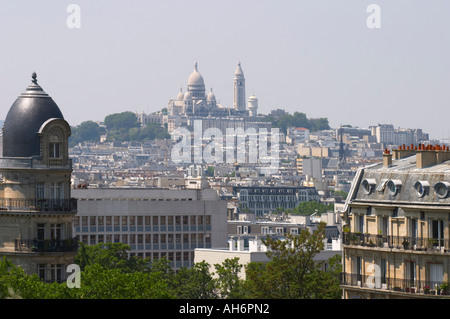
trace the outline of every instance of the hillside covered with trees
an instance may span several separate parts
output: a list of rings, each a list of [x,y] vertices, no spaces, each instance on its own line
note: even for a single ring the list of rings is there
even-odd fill
[[[97,122],[89,120],[81,123],[80,125],[72,127],[72,135],[69,140],[71,147],[81,142],[95,142],[99,141],[101,135],[107,134],[107,141],[112,142],[142,141],[158,139],[169,139],[170,135],[167,130],[167,127],[156,123],[150,123],[143,127],[133,112],[126,111],[124,112],[111,114],[106,116],[101,127]],[[271,122],[273,127],[279,128],[281,132],[286,133],[288,127],[304,127],[309,129],[314,132],[315,131],[330,129],[327,118],[308,119],[304,113],[298,112],[291,114],[282,110],[281,115],[277,116],[270,114],[261,120]],[[167,113],[166,108],[161,111]]]
[[[70,146],[76,145],[81,142],[98,142],[101,135],[107,134],[107,138],[106,141],[111,142],[144,141],[158,139],[166,139],[170,138],[170,135],[165,127],[155,123],[150,123],[143,127],[133,112],[126,111],[126,112],[111,114],[105,117],[103,126],[101,126],[97,123],[92,121],[86,121],[75,127],[72,127],[72,135],[69,140]]]

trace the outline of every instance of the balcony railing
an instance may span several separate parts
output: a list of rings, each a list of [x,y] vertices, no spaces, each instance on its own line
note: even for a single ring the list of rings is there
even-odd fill
[[[77,209],[77,199],[7,199],[0,199],[0,211],[32,212],[65,212],[72,211]]]
[[[22,252],[76,252],[78,248],[78,238],[70,238],[62,240],[42,239],[15,239],[15,251]]]
[[[439,281],[426,281],[411,279],[406,279],[392,278],[380,276],[368,275],[362,275],[350,273],[341,273],[341,285],[364,288],[378,289],[388,291],[423,294],[446,295],[450,297],[450,290],[447,282]]]
[[[429,250],[433,251],[448,252],[450,251],[450,241],[447,239],[430,238],[402,236],[382,235],[378,235],[357,233],[343,232],[343,244],[360,246],[384,248],[394,248],[408,250],[425,251]]]

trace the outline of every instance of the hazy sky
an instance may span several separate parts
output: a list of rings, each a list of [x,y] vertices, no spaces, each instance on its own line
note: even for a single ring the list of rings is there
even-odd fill
[[[38,73],[38,82],[54,99],[71,125],[77,125],[86,120],[103,120],[106,115],[123,111],[154,112],[166,107],[169,98],[175,98],[181,86],[184,91],[195,60],[208,90],[211,86],[219,102],[228,107],[233,105],[233,76],[237,64],[240,60],[246,79],[247,97],[254,92],[259,100],[260,112],[265,114],[276,108],[306,113],[307,117],[327,117],[332,127],[347,124],[362,127],[384,123],[404,128],[421,128],[433,138],[450,138],[450,1],[446,0],[341,0],[239,0],[161,0],[157,1],[143,0],[0,0],[0,119],[4,119],[11,105],[30,83],[33,70]],[[369,29],[365,20],[372,14],[366,8],[373,3],[381,8],[381,28]],[[80,28],[68,28],[66,21],[71,14],[66,11],[69,4],[77,4],[81,10]]]

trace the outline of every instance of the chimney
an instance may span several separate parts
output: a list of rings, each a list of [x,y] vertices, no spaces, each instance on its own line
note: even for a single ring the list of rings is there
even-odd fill
[[[426,145],[420,144],[418,148],[417,153],[416,168],[422,168],[430,166],[441,163],[445,161],[450,160],[450,154],[449,147],[444,145],[445,146],[435,145]]]
[[[388,167],[392,166],[392,155],[388,149],[385,149],[384,153],[383,154],[383,167]]]
[[[401,145],[400,145],[398,149],[394,149],[393,152],[393,159],[397,160],[400,159],[411,156],[416,154],[415,149],[414,151],[414,146],[412,143],[410,146],[406,146],[405,144]]]

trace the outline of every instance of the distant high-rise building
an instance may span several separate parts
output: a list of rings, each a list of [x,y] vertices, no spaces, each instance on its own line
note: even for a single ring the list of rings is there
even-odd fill
[[[241,67],[241,63],[239,62],[235,72],[234,79],[234,108],[239,111],[245,111],[246,109],[245,85],[245,78]]]

